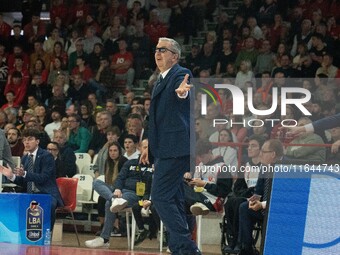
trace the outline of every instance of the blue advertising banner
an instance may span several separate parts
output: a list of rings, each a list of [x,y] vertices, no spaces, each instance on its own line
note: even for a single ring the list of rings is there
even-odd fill
[[[44,245],[44,238],[47,229],[51,229],[51,199],[50,195],[36,194],[2,193],[0,196],[0,242],[35,245]]]
[[[320,171],[309,171],[304,173],[304,178],[286,178],[281,178],[285,173],[275,173],[273,183],[267,223],[267,227],[263,255],[280,255],[284,254],[301,255],[340,255],[340,222],[339,218],[340,214],[340,175],[339,171],[334,171],[335,168],[330,167]]]

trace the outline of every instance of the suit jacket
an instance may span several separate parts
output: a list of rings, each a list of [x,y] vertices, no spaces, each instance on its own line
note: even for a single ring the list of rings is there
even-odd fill
[[[322,131],[333,128],[338,127],[340,126],[340,113],[338,113],[338,114],[321,119],[314,122],[313,121],[313,125],[315,132]]]
[[[6,166],[6,168],[8,163],[12,169],[15,167],[14,163],[12,159],[11,149],[9,144],[6,138],[5,133],[1,128],[0,131],[0,160],[3,160],[3,166]]]
[[[148,134],[150,153],[157,158],[171,158],[191,155],[190,154],[190,134],[190,127],[194,122],[193,117],[190,113],[190,97],[194,93],[191,91],[186,99],[180,99],[175,91],[179,86],[183,80],[185,75],[188,74],[192,77],[191,71],[176,64],[170,70],[159,85],[154,88],[150,107],[149,120],[149,129]]]
[[[38,148],[37,154],[35,159],[33,172],[31,173],[27,172],[25,177],[21,176],[16,176],[15,180],[14,182],[19,185],[23,187],[27,187],[27,182],[32,181],[36,187],[40,192],[45,194],[49,194],[55,198],[58,202],[58,206],[62,206],[63,202],[56,183],[56,178],[55,163],[52,154],[45,150],[40,148]],[[28,155],[24,155],[22,159],[22,163],[25,169],[27,169],[28,163]]]

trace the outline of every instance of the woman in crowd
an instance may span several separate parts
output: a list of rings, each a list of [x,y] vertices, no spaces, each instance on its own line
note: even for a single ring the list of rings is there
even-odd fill
[[[113,141],[115,142],[110,143],[106,146],[107,148],[107,154],[103,170],[99,168],[96,172],[97,167],[94,167],[95,175],[98,176],[98,173],[102,173],[104,176],[104,181],[97,179],[94,180],[94,187],[99,184],[107,189],[113,194],[113,186],[116,179],[123,165],[127,160],[122,153],[122,149],[117,141]],[[101,223],[101,227],[103,227],[105,216],[105,206],[106,202],[111,203],[111,201],[106,201],[103,197],[99,197],[98,204],[98,212],[99,222]],[[96,164],[97,165],[103,160],[98,156]],[[108,138],[111,140],[113,137]],[[118,226],[115,226],[117,230]]]

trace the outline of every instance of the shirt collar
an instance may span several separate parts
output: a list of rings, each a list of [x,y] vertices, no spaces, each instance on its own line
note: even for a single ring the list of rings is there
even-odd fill
[[[171,68],[168,69],[159,75],[163,76],[161,77],[164,79],[169,72]]]
[[[33,161],[34,163],[37,155],[38,147],[35,149],[36,150],[32,152],[34,153],[30,153],[27,155],[33,155]]]

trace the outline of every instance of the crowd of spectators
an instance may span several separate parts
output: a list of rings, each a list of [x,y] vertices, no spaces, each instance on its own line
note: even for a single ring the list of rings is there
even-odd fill
[[[226,7],[233,1],[221,1],[222,6],[216,6],[216,1],[174,0],[145,1],[141,0],[103,0],[94,5],[82,0],[53,0],[50,5],[48,22],[40,18],[41,6],[33,6],[21,20],[8,25],[4,20],[4,16],[0,13],[0,128],[4,129],[14,156],[23,156],[24,150],[19,134],[26,128],[40,129],[40,147],[49,149],[54,156],[59,176],[71,176],[76,173],[74,152],[86,152],[93,156],[99,153],[101,158],[95,165],[95,172],[104,174],[103,167],[108,156],[108,140],[116,141],[125,151],[124,156],[129,159],[138,159],[140,142],[147,137],[150,101],[153,83],[157,78],[153,54],[159,37],[181,37],[190,50],[183,49],[181,64],[191,70],[195,78],[199,78],[206,83],[214,78],[233,84],[245,91],[250,87],[254,89],[253,98],[254,108],[265,110],[271,107],[274,88],[293,86],[308,89],[312,94],[311,100],[303,105],[313,114],[305,117],[295,107],[287,106],[286,115],[282,116],[279,111],[269,116],[253,116],[247,107],[244,116],[233,116],[233,97],[224,90],[218,90],[223,105],[209,104],[207,117],[200,116],[200,91],[196,97],[196,139],[208,139],[213,143],[226,143],[212,149],[212,155],[220,157],[226,165],[238,166],[251,159],[239,158],[238,149],[228,144],[249,142],[248,136],[266,140],[276,138],[285,144],[316,144],[333,143],[332,147],[312,147],[288,146],[285,157],[289,159],[308,159],[322,163],[327,159],[339,160],[339,126],[329,131],[297,137],[290,137],[280,123],[274,126],[266,125],[261,126],[261,119],[295,119],[299,126],[338,113],[340,108],[340,40],[340,3],[335,0],[301,0],[297,1],[253,0],[244,0],[237,10],[235,16],[228,15]],[[138,87],[140,80],[149,80],[142,97],[136,97],[131,88]],[[230,126],[230,120],[240,123],[243,119],[256,119],[253,127],[237,125]],[[210,125],[213,118],[229,119],[229,124],[219,125],[214,128]],[[204,20],[217,23],[215,28],[204,32]],[[123,108],[118,108],[118,103],[122,103],[120,92],[125,93],[126,100]],[[203,44],[196,43],[195,38],[201,33],[205,36]],[[66,173],[62,168],[62,164],[68,165]],[[239,177],[232,175],[234,181]]]

